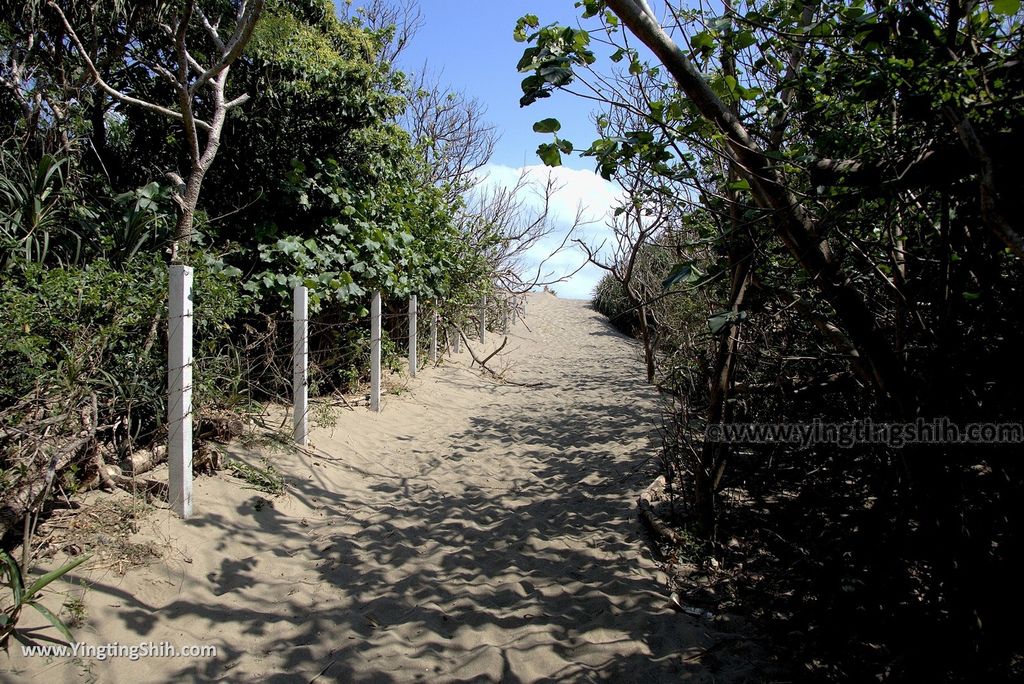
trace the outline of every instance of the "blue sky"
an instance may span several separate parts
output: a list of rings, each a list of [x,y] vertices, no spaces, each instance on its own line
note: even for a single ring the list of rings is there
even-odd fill
[[[538,144],[552,141],[551,135],[532,132],[533,122],[548,117],[558,118],[563,126],[558,136],[573,142],[577,149],[587,148],[596,136],[591,117],[594,103],[559,92],[524,109],[519,106],[521,75],[515,69],[526,45],[514,42],[512,35],[517,19],[527,13],[536,14],[543,25],[552,23],[577,24],[579,13],[572,0],[476,0],[418,0],[425,23],[397,63],[404,72],[417,73],[424,69],[441,76],[441,81],[478,99],[487,109],[487,119],[497,127],[500,137],[488,169],[490,184],[512,183],[524,169],[530,178],[540,181],[548,171],[535,156]],[[575,155],[563,155],[563,167],[552,171],[562,189],[555,203],[556,223],[564,229],[581,203],[591,223],[583,235],[590,243],[598,243],[608,231],[602,229],[604,216],[618,198],[618,188],[595,175],[593,160]],[[603,272],[590,264],[570,280],[552,287],[561,296],[587,300]],[[551,260],[559,275],[573,271],[586,261],[581,250],[574,246]],[[542,243],[531,254],[536,261],[546,256],[553,243],[561,242],[562,234]]]
[[[564,126],[559,135],[573,141],[579,147],[587,147],[596,136],[588,115],[592,108],[591,103],[561,93],[525,108],[519,106],[521,75],[515,69],[526,45],[513,41],[512,32],[518,18],[527,13],[537,14],[542,23],[576,23],[578,15],[573,0],[513,0],[506,2],[487,0],[468,2],[456,0],[420,0],[419,4],[426,23],[400,60],[400,67],[407,71],[420,71],[425,63],[432,72],[441,72],[442,79],[456,88],[476,97],[487,106],[489,118],[503,134],[493,158],[494,163],[515,167],[537,163],[535,151],[538,144],[551,141],[551,135],[533,133],[532,123],[546,117],[558,117]],[[564,160],[565,166],[593,169],[592,161],[574,156]]]

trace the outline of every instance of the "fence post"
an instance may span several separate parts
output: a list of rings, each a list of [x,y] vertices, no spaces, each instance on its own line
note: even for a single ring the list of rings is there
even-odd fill
[[[452,331],[454,338],[454,353],[459,354],[461,353],[461,335],[457,327],[453,327]]]
[[[509,332],[509,320],[511,316],[511,307],[509,298],[504,298],[502,306],[503,319],[502,330],[503,335],[507,336]]]
[[[409,331],[408,351],[409,367],[409,372],[411,377],[415,377],[417,372],[418,366],[417,354],[418,350],[417,317],[418,312],[417,307],[417,295],[410,295],[409,302]]]
[[[172,264],[169,269],[168,380],[168,430],[169,502],[173,510],[183,519],[192,515],[192,364],[192,346],[193,314],[192,287],[193,271],[191,267],[179,264]]]
[[[430,357],[431,363],[436,364],[437,362],[437,325],[438,315],[436,311],[434,311],[431,318],[430,325]]]
[[[372,296],[371,307],[371,356],[370,361],[371,365],[370,372],[371,376],[370,409],[376,412],[380,412],[381,371],[381,291],[375,291]]]
[[[479,306],[479,339],[482,345],[485,343],[486,327],[486,305],[487,301],[486,296],[481,296]]]
[[[308,445],[308,289],[303,285],[296,285],[293,294],[293,433],[295,444]]]

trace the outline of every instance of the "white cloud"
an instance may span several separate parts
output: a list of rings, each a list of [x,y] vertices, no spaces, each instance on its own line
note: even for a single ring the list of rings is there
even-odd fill
[[[558,189],[552,198],[550,218],[556,230],[533,247],[527,254],[526,263],[534,269],[545,259],[544,274],[552,272],[558,277],[571,273],[587,260],[585,254],[575,243],[552,257],[552,252],[557,249],[576,217],[578,208],[582,210],[582,219],[587,223],[573,235],[594,246],[612,235],[606,224],[606,220],[625,195],[618,185],[603,179],[593,171],[538,165],[515,167],[497,164],[489,164],[481,170],[482,181],[481,187],[513,187],[523,173],[534,186],[542,188],[550,174]],[[588,263],[584,268],[564,282],[551,286],[560,296],[577,299],[588,299],[604,271]],[[542,200],[538,193],[528,193],[524,209],[528,211],[540,209]]]

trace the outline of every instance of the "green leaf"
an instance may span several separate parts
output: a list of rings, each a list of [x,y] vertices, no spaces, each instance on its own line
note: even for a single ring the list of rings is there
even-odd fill
[[[703,50],[710,50],[714,45],[715,40],[713,35],[707,31],[702,31],[702,32],[695,34],[690,41],[692,49],[696,51]]]
[[[1017,13],[1021,8],[1021,0],[993,0],[991,7],[994,14],[1007,16]]]
[[[4,564],[9,583],[13,594],[15,606],[22,604],[23,588],[23,581],[20,568],[15,560],[5,552],[0,551],[0,561]]]
[[[586,51],[587,46],[590,44],[590,34],[586,31],[575,31],[572,35],[572,44],[576,51],[581,53]]]
[[[692,262],[688,262],[675,265],[662,283],[663,289],[667,290],[680,281],[691,283],[700,279],[701,273]]]
[[[42,615],[57,629],[63,634],[69,644],[74,642],[74,638],[67,626],[55,615],[49,610],[40,604],[33,602],[27,603],[34,608]]]
[[[530,47],[525,50],[520,60],[517,64],[517,70],[520,72],[530,71],[536,66],[535,61],[537,56],[540,52],[540,49],[536,47]]]
[[[763,95],[763,89],[756,87],[748,88],[741,86],[737,88],[740,98],[746,100],[754,100]]]
[[[561,127],[561,125],[557,118],[546,118],[533,124],[533,131],[539,133],[555,133],[559,131]]]
[[[589,18],[597,15],[604,9],[605,3],[601,0],[580,0],[575,6],[584,8],[584,11],[582,15],[583,18]]]
[[[734,49],[741,50],[751,46],[756,43],[756,39],[751,31],[747,30],[743,30],[736,34],[734,41]]]
[[[513,33],[514,40],[517,42],[525,42],[528,37],[526,30],[528,28],[537,28],[539,25],[539,20],[537,16],[532,14],[527,14],[520,18],[517,23]]]
[[[710,332],[715,335],[719,334],[724,329],[727,327],[730,321],[730,312],[722,312],[708,318],[708,324]]]
[[[728,188],[732,190],[737,191],[750,190],[750,186],[749,182],[745,179],[739,179],[728,184]]]
[[[545,82],[557,87],[563,86],[569,84],[573,79],[573,74],[572,70],[566,67],[558,65],[550,65],[538,69],[537,75],[542,78]]]
[[[746,319],[748,313],[742,312],[735,314],[730,311],[723,311],[708,317],[708,324],[711,333],[716,335],[727,330],[730,324],[739,322]]]
[[[538,156],[545,165],[553,167],[561,166],[562,161],[559,146],[553,143],[546,143],[538,146],[537,151]]]
[[[521,84],[524,94],[520,99],[520,106],[523,107],[527,106],[539,99],[550,97],[550,92],[544,89],[545,79],[537,75],[531,75],[524,79]]]
[[[25,592],[26,598],[30,599],[39,591],[52,582],[66,574],[86,561],[91,557],[88,553],[72,560],[60,567],[36,579]]]

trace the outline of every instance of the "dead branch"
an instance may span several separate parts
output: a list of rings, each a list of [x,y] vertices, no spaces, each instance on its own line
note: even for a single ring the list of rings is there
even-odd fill
[[[474,362],[496,379],[501,379],[499,374],[486,366],[486,362],[502,350],[508,341],[507,335],[500,346],[493,352],[481,361],[474,351],[469,343],[468,338],[459,325],[454,325],[454,327],[462,339]]]
[[[664,487],[665,481],[664,476],[660,476],[640,494],[637,501],[639,517],[641,521],[659,541],[678,547],[683,545],[684,541],[677,532],[662,521],[653,510],[653,505],[656,495],[656,490]]]

